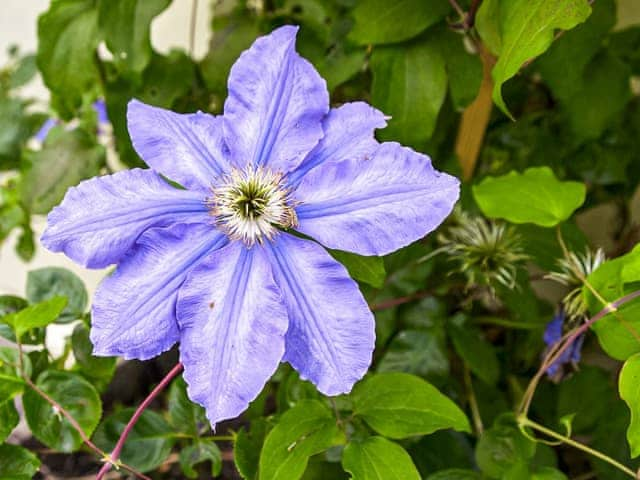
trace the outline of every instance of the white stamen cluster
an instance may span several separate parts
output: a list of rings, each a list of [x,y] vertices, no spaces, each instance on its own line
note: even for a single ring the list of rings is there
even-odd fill
[[[297,226],[297,217],[295,211],[290,204],[290,191],[282,185],[283,175],[258,167],[249,166],[243,170],[233,170],[213,191],[213,196],[207,201],[212,213],[216,218],[216,223],[232,240],[241,240],[248,246],[252,246],[255,242],[261,243],[264,238],[272,239],[277,232],[279,228],[289,228]]]

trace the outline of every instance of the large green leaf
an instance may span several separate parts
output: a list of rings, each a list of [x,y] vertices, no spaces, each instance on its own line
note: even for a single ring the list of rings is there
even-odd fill
[[[80,322],[74,328],[71,339],[71,344],[74,357],[76,361],[76,367],[83,376],[93,383],[96,388],[101,391],[108,385],[115,371],[116,361],[116,357],[98,357],[93,355],[93,345],[90,340],[88,327],[85,323]]]
[[[23,200],[32,213],[46,214],[62,200],[68,188],[77,185],[80,181],[97,175],[105,161],[105,149],[100,145],[84,130],[78,129],[71,131],[58,130],[56,135],[49,135],[43,149],[34,154],[32,160],[23,177],[23,187],[22,194]]]
[[[25,382],[22,378],[19,366],[19,353],[17,349],[9,347],[0,347],[0,404],[12,403],[13,398],[24,391]],[[28,364],[28,359],[23,358],[25,373],[30,374],[31,368]]]
[[[83,282],[79,277],[72,272],[66,269],[58,267],[47,267],[42,269],[33,270],[28,273],[26,291],[27,299],[32,303],[38,303],[56,296],[62,296],[67,298],[67,304],[58,321],[60,323],[66,323],[80,318],[86,310],[88,301],[88,295]]]
[[[18,425],[20,418],[13,399],[2,403],[0,403],[0,444],[10,435],[14,428]]]
[[[351,474],[353,480],[420,480],[420,476],[408,453],[399,445],[382,437],[372,436],[360,442],[352,441],[346,446],[343,453],[342,464],[345,470]]]
[[[152,19],[161,13],[170,4],[172,0],[99,0],[99,25],[107,46],[114,56],[115,64],[135,72],[141,72],[149,63],[152,51],[150,39],[150,28]]]
[[[25,448],[16,445],[8,444],[0,444],[0,479],[7,480],[30,480],[36,473],[40,466],[40,461],[34,454]]]
[[[59,103],[57,107],[66,119],[80,106],[83,93],[90,91],[98,76],[94,63],[94,55],[100,39],[98,33],[98,13],[93,0],[53,0],[49,8],[38,20],[38,42],[37,63],[45,84],[56,96]],[[53,172],[68,173],[65,168],[48,170],[49,176]]]
[[[254,480],[257,478],[260,453],[266,436],[269,430],[269,425],[264,418],[260,418],[255,421],[252,421],[250,431],[246,427],[240,429],[237,434],[234,445],[234,464],[244,480]]]
[[[350,276],[354,279],[368,284],[376,288],[382,288],[386,275],[383,259],[381,257],[369,256],[363,256],[338,250],[331,250],[330,253],[336,260],[343,264],[348,271]]]
[[[426,480],[482,480],[482,477],[480,473],[472,470],[454,469],[448,469],[446,470],[440,471],[428,476]]]
[[[123,448],[120,458],[123,462],[143,472],[154,470],[166,460],[170,453],[175,440],[175,435],[171,427],[162,416],[153,411],[145,410],[131,431]],[[114,447],[126,425],[129,421],[134,412],[134,408],[126,408],[106,418],[97,429],[94,436],[94,443],[105,451],[111,451]]]
[[[213,478],[220,474],[222,466],[222,458],[221,453],[217,445],[211,440],[202,439],[197,441],[193,444],[182,449],[180,453],[180,465],[182,470],[186,477],[191,478],[198,478],[198,473],[194,468],[195,465],[208,461],[211,462],[210,472]]]
[[[582,205],[585,199],[586,189],[583,183],[571,181],[559,181],[549,167],[534,167],[526,170],[521,174],[514,171],[500,177],[488,177],[473,187],[473,195],[482,212],[489,218],[501,218],[513,223],[532,223],[546,227],[552,227],[568,219],[574,211]]]
[[[204,409],[190,400],[187,395],[186,387],[186,383],[182,377],[178,377],[172,384],[169,393],[169,402],[168,406],[170,423],[178,431],[187,433],[194,436],[198,436],[200,428],[208,423],[206,418]]]
[[[591,9],[587,0],[509,0],[500,3],[500,13],[501,51],[497,62],[492,72],[494,83],[493,98],[495,102],[505,113],[509,114],[506,106],[502,97],[502,84],[515,75],[525,62],[543,53],[551,45],[556,29],[569,30],[585,20],[589,16]]]
[[[460,325],[453,323],[449,324],[448,331],[456,351],[466,363],[471,371],[488,384],[493,385],[498,381],[500,373],[500,367],[494,347],[484,339],[479,331],[468,324]]]
[[[102,408],[100,398],[93,385],[80,376],[69,372],[53,371],[45,371],[38,378],[36,385],[66,410],[78,423],[86,435],[90,436],[98,424],[102,413]],[[82,440],[79,434],[71,425],[66,418],[49,403],[32,389],[28,389],[23,396],[23,401],[27,422],[32,432],[36,438],[49,447],[62,452],[71,452],[77,450],[82,444]]]
[[[619,379],[619,388],[620,396],[627,404],[631,413],[631,420],[627,432],[627,438],[631,451],[632,459],[640,455],[640,354],[635,354],[626,361],[621,371]]]
[[[418,330],[410,329],[401,331],[392,339],[387,348],[377,367],[378,372],[400,372],[409,373],[425,377],[445,377],[449,371],[449,360],[444,336],[436,327],[425,330]]]
[[[372,103],[386,114],[391,116],[387,127],[378,133],[379,137],[385,140],[394,140],[413,146],[420,146],[430,138],[435,128],[437,117],[446,95],[447,87],[447,78],[445,62],[437,44],[428,36],[403,45],[382,47],[375,49],[371,58],[371,69],[373,74],[372,95]]]
[[[12,327],[17,338],[21,338],[26,332],[32,329],[45,326],[51,323],[57,319],[64,309],[67,303],[67,298],[58,296],[23,309],[17,312],[6,315],[0,319],[4,323],[8,324]]]
[[[403,373],[380,373],[367,378],[357,385],[352,393],[354,414],[361,417],[377,432],[391,438],[404,438],[412,436],[428,434],[440,429],[452,428],[461,431],[470,431],[468,419],[456,404],[427,382],[418,377]]]
[[[344,441],[331,411],[317,400],[304,400],[283,414],[276,425],[267,435],[260,455],[259,470],[259,480],[295,480],[300,478],[303,474],[310,457]]]
[[[439,21],[449,12],[450,6],[446,0],[399,0],[391,2],[384,0],[360,0],[353,11],[355,24],[350,37],[360,44],[381,44],[399,42],[413,37]]]

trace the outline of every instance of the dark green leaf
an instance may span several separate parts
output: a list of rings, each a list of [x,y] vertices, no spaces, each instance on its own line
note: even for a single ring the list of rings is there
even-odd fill
[[[473,187],[473,195],[483,213],[490,218],[502,218],[514,223],[532,223],[546,227],[551,227],[568,219],[574,211],[582,205],[585,199],[586,189],[583,183],[568,181],[559,181],[549,167],[534,167],[526,170],[521,174],[513,171],[506,175],[499,177],[488,177]]]
[[[424,436],[416,443],[411,444],[407,449],[414,461],[416,466],[423,477],[425,477],[434,472],[447,469],[460,468],[473,468],[475,463],[473,447],[465,434],[451,430],[441,430],[432,434]]]
[[[161,107],[170,108],[176,100],[187,93],[193,85],[195,76],[195,66],[192,60],[183,52],[179,50],[173,50],[166,56],[154,54],[149,65],[143,74],[143,88],[135,94],[141,101]]]
[[[131,431],[125,444],[120,458],[125,463],[143,472],[153,470],[163,463],[169,455],[175,441],[171,427],[157,412],[145,410]],[[106,418],[100,425],[96,431],[94,438],[96,445],[106,451],[111,451],[134,412],[134,408],[126,408]]]
[[[619,388],[620,396],[626,403],[631,413],[631,420],[627,432],[627,438],[631,451],[631,457],[634,458],[640,455],[640,354],[635,354],[626,361],[622,369],[619,379]]]
[[[500,373],[500,366],[494,348],[487,342],[483,338],[479,331],[467,324],[461,326],[452,322],[448,328],[455,350],[466,363],[471,371],[488,384],[493,385],[498,381]]]
[[[116,65],[122,65],[124,69],[139,73],[147,66],[151,58],[152,51],[150,39],[150,32],[151,20],[165,10],[172,0],[99,0],[99,25],[107,46],[113,54]]]
[[[99,391],[102,391],[109,383],[115,371],[116,361],[116,357],[98,357],[93,355],[93,346],[89,337],[89,329],[85,323],[78,323],[74,328],[71,339],[72,350],[80,373],[96,386]]]
[[[0,443],[4,441],[18,424],[20,418],[13,399],[2,403],[0,403]]]
[[[0,95],[0,167],[5,168],[11,166],[17,166],[19,163],[21,146],[28,138],[31,132],[27,121],[24,102],[16,98]]]
[[[14,313],[27,307],[29,303],[24,299],[19,297],[8,295],[2,295],[0,298],[0,335],[10,341],[15,342],[16,338],[12,328],[7,324],[3,322],[2,318],[10,313]]]
[[[60,113],[67,119],[80,106],[83,93],[89,91],[97,79],[97,70],[94,65],[94,55],[99,42],[97,10],[93,0],[53,0],[48,11],[38,18],[38,42],[37,63],[45,83],[59,100]],[[48,173],[56,172],[69,173],[65,168],[58,170],[49,168]]]
[[[439,376],[446,376],[449,370],[449,362],[444,341],[433,329],[426,331],[410,329],[399,332],[391,341],[377,368],[378,372],[406,372],[424,377]]]
[[[607,410],[607,403],[602,400],[612,398],[614,394],[613,388],[606,372],[598,368],[585,366],[578,372],[560,385],[558,395],[557,414],[558,420],[571,414],[575,414],[572,423],[572,428],[577,434],[590,432],[598,423],[606,418]]]
[[[64,297],[53,297],[50,299],[28,307],[15,313],[12,313],[1,318],[0,321],[4,322],[12,327],[17,338],[21,338],[26,332],[32,329],[45,326],[56,320],[64,309],[68,300]]]
[[[428,476],[425,480],[482,480],[482,477],[480,473],[472,470],[454,469],[449,469],[447,470],[440,471]]]
[[[409,455],[401,446],[382,437],[372,436],[361,442],[352,441],[344,449],[342,461],[344,469],[352,475],[352,480],[420,480],[420,476]]]
[[[60,131],[58,135],[49,136],[44,148],[33,155],[32,163],[24,174],[22,195],[24,203],[28,206],[32,213],[45,214],[61,201],[69,187],[77,185],[80,181],[97,175],[105,161],[105,148],[95,143],[89,134],[80,129],[69,131]]]
[[[177,431],[184,432],[196,437],[202,427],[208,425],[204,410],[201,406],[194,403],[187,397],[186,383],[182,377],[178,377],[172,384],[169,393],[169,404],[168,406],[170,422]]]
[[[386,274],[383,261],[381,257],[369,256],[363,256],[348,252],[336,250],[331,250],[330,253],[336,260],[344,265],[353,279],[366,283],[376,288],[381,288],[384,284]]]
[[[182,470],[186,477],[191,478],[198,478],[198,472],[193,467],[198,464],[209,461],[211,462],[211,467],[210,471],[212,476],[215,477],[219,475],[222,467],[222,460],[221,453],[217,445],[212,441],[203,439],[181,450],[180,455],[180,465]]]
[[[415,376],[402,373],[382,373],[368,377],[356,386],[352,394],[354,405],[354,414],[360,416],[378,433],[393,438],[404,438],[417,435],[425,435],[440,429],[451,428],[461,431],[470,431],[470,426],[465,415],[456,404],[427,382]]]
[[[372,103],[383,112],[392,117],[387,127],[377,134],[384,140],[395,140],[411,146],[420,146],[430,138],[435,128],[437,117],[446,95],[447,81],[445,62],[440,51],[429,36],[401,46],[380,47],[374,50],[371,59],[371,69],[373,74],[372,95]]]
[[[587,0],[512,0],[500,3],[500,16],[501,48],[500,55],[492,73],[494,81],[493,99],[503,112],[509,114],[506,106],[502,97],[502,84],[515,75],[525,62],[543,53],[551,45],[556,29],[569,30],[585,20],[589,16],[591,9]]]
[[[234,446],[234,462],[243,479],[248,480],[253,480],[257,478],[260,455],[263,444],[268,431],[269,426],[265,419],[261,418],[251,423],[251,429],[241,428],[237,434]]]
[[[81,317],[87,309],[88,295],[83,282],[79,277],[72,272],[66,269],[58,267],[48,267],[30,271],[28,274],[26,290],[27,299],[32,303],[38,303],[56,296],[67,297],[67,305],[57,321],[60,323],[66,323],[77,319]]]
[[[99,423],[102,412],[102,408],[99,396],[94,387],[81,376],[69,372],[51,371],[45,371],[38,378],[36,385],[65,409],[78,423],[89,437]],[[51,448],[63,452],[71,452],[77,450],[82,444],[82,440],[79,434],[62,414],[32,389],[28,389],[23,396],[26,417],[29,427],[36,438]]]
[[[318,401],[312,400],[304,400],[283,414],[276,425],[267,435],[260,455],[259,472],[259,480],[295,480],[300,478],[303,474],[310,456],[317,454],[336,444],[342,443],[344,440],[331,411]]]
[[[16,445],[6,444],[0,444],[0,477],[4,480],[28,480],[32,478],[38,470],[40,466],[40,461],[35,455],[25,448]]]
[[[355,24],[350,36],[361,45],[392,43],[406,40],[415,36],[440,20],[449,12],[451,6],[444,0],[401,0],[390,2],[383,0],[363,0],[358,2],[353,11]]]

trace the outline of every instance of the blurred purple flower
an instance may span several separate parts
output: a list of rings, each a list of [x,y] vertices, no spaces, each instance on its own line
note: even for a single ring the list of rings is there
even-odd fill
[[[50,213],[42,240],[45,246],[91,268],[99,268],[118,262],[117,270],[103,281],[93,301],[91,338],[97,355],[117,355],[145,360],[167,350],[178,340],[190,398],[205,406],[211,423],[238,416],[259,393],[281,361],[286,361],[327,396],[348,392],[369,368],[375,336],[373,317],[354,280],[321,246],[368,255],[384,255],[415,241],[436,228],[451,211],[459,195],[459,180],[435,170],[426,156],[395,143],[377,143],[373,131],[386,125],[384,114],[359,101],[330,110],[326,85],[311,64],[295,52],[296,27],[286,26],[256,40],[231,69],[224,115],[216,117],[204,113],[178,114],[131,100],[128,109],[128,125],[133,145],[152,170],[135,169],[88,180],[68,192],[63,202]],[[290,228],[315,239],[318,243],[290,233]],[[161,175],[180,184],[184,189],[173,188]]]
[[[98,99],[92,105],[97,117],[97,134],[103,133],[104,127],[105,125],[109,124],[109,120],[104,100]],[[44,142],[50,130],[61,122],[60,120],[50,117],[43,124],[33,137],[40,142]]]
[[[555,362],[551,364],[547,370],[547,374],[551,377],[557,377],[562,368],[565,364],[575,364],[579,363],[581,356],[581,351],[584,340],[584,335],[581,335],[574,341],[570,347],[565,350]],[[564,334],[563,329],[566,316],[564,311],[561,309],[547,325],[542,338],[549,349],[558,342],[560,341]]]

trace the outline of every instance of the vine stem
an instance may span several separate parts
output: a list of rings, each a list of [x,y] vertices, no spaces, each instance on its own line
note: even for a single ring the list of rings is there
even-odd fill
[[[118,460],[128,436],[145,410],[162,390],[183,370],[183,365],[179,362],[168,373],[143,401],[137,408],[121,434],[115,446],[110,455],[105,455],[105,463],[96,476],[96,480],[102,480],[114,465],[117,467],[122,466]]]
[[[518,418],[518,424],[522,427],[528,427],[554,439],[580,450],[601,460],[609,464],[635,479],[638,478],[637,474],[632,470],[624,465],[603,453],[574,440],[567,436],[562,435],[535,422],[523,415]]]
[[[560,346],[551,350],[532,379],[525,392],[518,412],[523,416],[526,417],[536,388],[540,380],[550,365],[554,363],[572,344],[578,337],[584,333],[596,322],[608,314],[617,311],[619,307],[640,296],[640,289],[624,296],[613,302],[608,304],[599,312],[587,321],[571,332]]]

